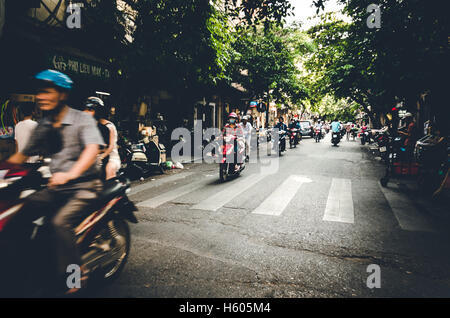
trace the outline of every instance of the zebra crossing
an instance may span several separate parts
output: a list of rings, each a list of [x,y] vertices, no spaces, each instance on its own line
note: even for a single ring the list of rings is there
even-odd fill
[[[348,223],[354,223],[354,211],[351,187],[351,180],[347,179],[337,178],[333,178],[327,201],[325,212],[323,219],[325,221],[330,221]]]
[[[323,190],[328,192],[326,205],[321,218],[323,222],[334,222],[350,224],[355,224],[355,211],[352,193],[352,183],[350,179],[340,178],[329,178],[330,187]],[[301,188],[307,184],[318,181],[303,175],[291,175],[285,180],[258,205],[250,211],[251,215],[261,215],[269,217],[281,217],[289,204],[296,196],[303,195]],[[265,183],[274,176],[261,174],[253,174],[246,176],[242,176],[220,187],[218,191],[204,199],[191,205],[190,210],[200,210],[213,212],[225,207],[230,202],[243,193],[252,196],[248,192],[259,182]],[[422,211],[420,211],[405,197],[390,189],[379,186],[401,229],[407,231],[435,232],[434,226],[427,218]],[[204,190],[217,175],[206,175],[198,181],[182,185],[151,198],[138,203],[137,206],[154,209],[164,204],[169,203],[183,196],[194,196],[194,192]]]

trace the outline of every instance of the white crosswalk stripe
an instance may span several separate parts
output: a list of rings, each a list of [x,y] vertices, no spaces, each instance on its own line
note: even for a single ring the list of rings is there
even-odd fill
[[[258,214],[278,216],[281,215],[284,210],[290,202],[294,197],[302,184],[311,182],[311,180],[305,177],[296,175],[292,175],[285,180],[281,185],[252,212],[254,214]]]
[[[408,196],[403,193],[402,189],[397,189],[394,184],[389,188],[380,187],[401,229],[408,231],[415,231],[436,232],[435,228],[424,213],[417,208]],[[338,178],[332,178],[325,209],[322,220],[326,222],[336,222],[354,224],[355,220],[352,192],[352,183],[350,179]],[[313,181],[305,176],[299,175],[291,175],[285,180],[256,207],[251,211],[251,215],[262,215],[280,217],[288,206],[297,195],[302,185]],[[245,193],[255,185],[269,175],[257,173],[230,181],[222,186],[218,192],[201,201],[194,204],[190,209],[209,211],[216,211],[224,206],[229,202],[234,200],[241,194]],[[161,205],[191,193],[207,186],[211,179],[219,177],[215,174],[205,176],[201,180],[184,185],[137,204],[138,207],[155,208]],[[135,194],[159,185],[144,185],[135,188]],[[164,183],[181,179],[193,174],[187,173],[170,179]]]
[[[182,173],[181,173],[165,177],[151,182],[147,182],[136,186],[131,187],[129,195],[133,195],[143,191],[145,191],[152,188],[158,187],[166,183],[176,181],[187,177],[193,175],[193,173],[191,172],[184,172]]]
[[[354,223],[354,211],[352,195],[351,180],[349,179],[333,178],[330,190],[328,196],[327,202],[323,219],[325,221],[330,221],[348,223]]]
[[[431,223],[425,217],[414,205],[409,198],[405,195],[394,191],[396,187],[391,184],[390,187],[393,189],[385,188],[380,185],[380,188],[383,193],[395,216],[400,226],[403,230],[410,231],[435,232],[435,230]]]
[[[205,186],[207,184],[203,178],[201,181],[194,182],[177,188],[150,199],[141,202],[136,205],[139,207],[155,208],[165,203],[173,200],[179,197],[187,194]],[[208,178],[210,177],[205,177]]]
[[[266,174],[254,174],[235,182],[231,182],[229,186],[225,189],[213,195],[207,199],[191,207],[191,209],[197,209],[211,211],[216,211],[237,196],[242,193],[267,176]]]

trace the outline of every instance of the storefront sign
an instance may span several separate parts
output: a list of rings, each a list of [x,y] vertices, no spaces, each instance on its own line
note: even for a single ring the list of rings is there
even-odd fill
[[[52,68],[59,71],[64,72],[70,75],[79,75],[92,77],[104,80],[109,80],[111,76],[109,69],[99,65],[96,65],[90,62],[84,61],[78,58],[67,56],[55,54],[50,56],[50,61]]]

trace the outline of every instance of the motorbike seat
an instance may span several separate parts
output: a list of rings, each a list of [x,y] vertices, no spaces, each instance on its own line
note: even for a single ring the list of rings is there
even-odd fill
[[[126,189],[126,185],[125,185],[121,182],[120,182],[118,178],[114,178],[103,182],[103,190],[99,195],[98,201],[99,203],[103,203],[109,201],[115,197],[116,196],[120,195]]]

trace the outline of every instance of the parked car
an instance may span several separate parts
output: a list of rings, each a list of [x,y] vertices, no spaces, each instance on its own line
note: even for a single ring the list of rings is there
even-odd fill
[[[300,121],[301,131],[301,135],[304,136],[308,136],[313,137],[314,135],[314,133],[312,125],[310,121]]]

